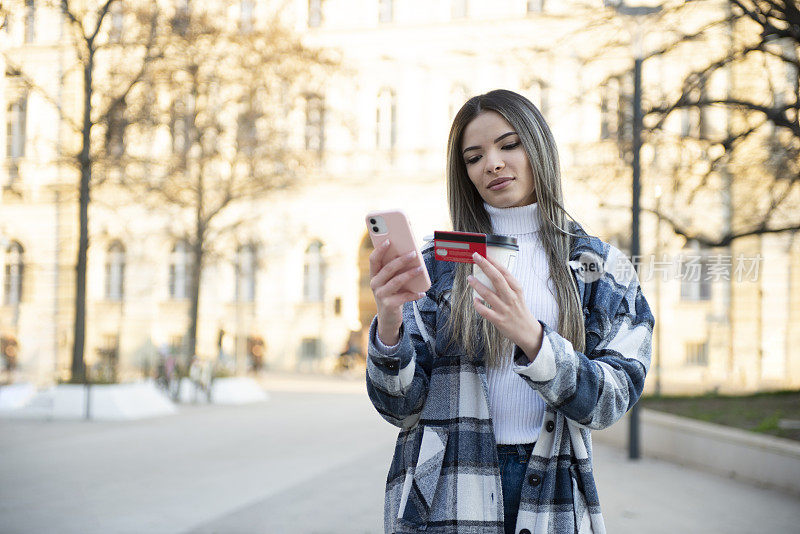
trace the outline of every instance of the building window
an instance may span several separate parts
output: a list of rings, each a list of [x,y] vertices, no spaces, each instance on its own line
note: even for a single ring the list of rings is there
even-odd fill
[[[393,0],[379,0],[379,23],[389,23],[393,21],[394,10],[393,7]]]
[[[304,338],[301,342],[301,346],[300,355],[302,359],[318,359],[322,354],[322,346],[320,338]]]
[[[33,43],[35,39],[35,27],[36,9],[34,0],[26,0],[25,5],[26,6],[24,20],[24,43]]]
[[[466,18],[468,15],[468,0],[451,0],[451,17],[454,19]]]
[[[391,89],[385,88],[379,92],[377,101],[376,120],[376,145],[378,149],[385,150],[392,150],[395,148],[397,139],[397,116],[396,93]]]
[[[449,119],[451,123],[454,120],[455,116],[467,101],[469,93],[468,89],[465,84],[458,83],[453,86],[450,93],[449,114]]]
[[[601,101],[600,105],[601,121],[601,139],[605,140],[615,138],[618,130],[619,106],[620,84],[619,78],[612,78],[601,86]]]
[[[256,249],[255,245],[249,244],[238,247],[236,258],[236,293],[235,297],[237,302],[254,302],[255,298],[256,280]]]
[[[186,241],[180,241],[174,245],[171,254],[169,277],[169,283],[170,297],[176,300],[189,298],[190,290],[192,263],[192,259],[190,253],[190,247]]]
[[[173,31],[180,35],[185,35],[188,29],[191,9],[190,0],[178,0],[176,6],[175,15],[171,23]]]
[[[703,342],[701,343],[686,343],[685,345],[686,365],[697,366],[708,366],[708,342]]]
[[[309,0],[308,7],[308,27],[317,27],[321,26],[322,22],[322,0]]]
[[[105,270],[106,270],[105,291],[106,299],[116,301],[122,301],[124,293],[124,278],[126,259],[126,253],[123,245],[118,241],[111,244],[108,249]]]
[[[323,245],[320,241],[316,240],[310,244],[305,253],[303,296],[305,301],[310,302],[322,302],[324,299],[325,287],[325,266],[322,254]]]
[[[13,161],[25,157],[26,133],[27,99],[27,94],[24,94],[18,98],[11,101],[7,107],[7,157]]]
[[[540,111],[545,118],[547,118],[549,105],[547,84],[540,80],[534,80],[527,84],[527,88],[526,92],[529,99]]]
[[[176,100],[173,104],[171,112],[171,131],[173,150],[174,154],[183,154],[187,152],[191,146],[194,121],[194,101],[190,95],[185,98]]]
[[[545,0],[527,0],[527,13],[540,13],[544,12],[544,8]]]
[[[324,108],[324,101],[322,97],[318,95],[307,95],[305,104],[306,108],[305,135],[305,149],[320,154],[324,151],[324,121],[325,117]]]
[[[6,249],[4,287],[4,305],[9,306],[17,305],[21,302],[22,294],[24,267],[24,250],[21,244],[17,242],[11,242]]]
[[[250,33],[253,29],[255,4],[254,0],[241,0],[240,5],[240,19],[239,23],[240,29],[243,33]]]
[[[691,242],[682,255],[680,261],[681,299],[688,301],[705,301],[711,299],[711,278],[709,270],[709,263],[707,251],[701,249],[696,242]]]
[[[684,137],[692,137],[702,139],[707,137],[705,114],[705,106],[693,105],[692,106],[683,108],[681,114],[681,135]],[[686,95],[688,103],[702,102],[707,97],[706,92],[705,81],[701,78],[695,87],[690,90]]]
[[[252,101],[243,104],[237,122],[237,145],[239,152],[249,157],[254,156],[258,143],[257,120],[257,113]]]
[[[118,102],[109,110],[107,122],[106,139],[106,148],[111,157],[117,159],[123,155],[125,150],[125,134],[127,126],[127,120],[125,116],[126,105],[124,100]]]
[[[121,43],[123,35],[124,15],[123,6],[121,2],[117,2],[112,5],[111,10],[111,29],[109,35],[109,40],[113,43]]]
[[[601,140],[615,140],[620,146],[621,151],[632,140],[632,93],[629,76],[617,76],[609,79],[601,86],[601,100],[600,104],[601,118]]]

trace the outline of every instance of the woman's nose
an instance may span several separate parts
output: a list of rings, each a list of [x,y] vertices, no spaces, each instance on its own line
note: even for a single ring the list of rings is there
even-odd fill
[[[496,158],[489,161],[488,160],[487,171],[491,173],[496,173],[503,169],[505,165],[501,158]]]

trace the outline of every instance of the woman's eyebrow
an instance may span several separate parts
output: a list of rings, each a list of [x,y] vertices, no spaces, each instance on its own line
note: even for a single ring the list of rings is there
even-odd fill
[[[516,131],[510,131],[503,134],[497,138],[492,142],[496,144],[505,138],[511,135],[516,135]],[[481,148],[480,146],[471,146],[463,150],[463,153],[466,153],[467,151],[474,150]]]

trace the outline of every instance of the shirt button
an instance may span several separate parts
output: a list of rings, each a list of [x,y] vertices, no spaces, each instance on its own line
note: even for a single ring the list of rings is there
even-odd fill
[[[530,485],[535,487],[539,485],[541,481],[541,477],[537,474],[533,474],[528,477],[528,481]]]
[[[522,529],[519,533],[520,534],[531,534],[530,530],[526,529]]]
[[[553,432],[555,425],[553,421],[548,421],[546,425],[546,431],[549,432]]]
[[[588,316],[590,312],[589,311],[588,307],[584,307],[586,308],[583,308],[583,314],[586,316]]]

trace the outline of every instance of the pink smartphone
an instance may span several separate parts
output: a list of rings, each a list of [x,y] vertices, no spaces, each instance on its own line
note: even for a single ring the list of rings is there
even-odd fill
[[[415,249],[419,252],[415,244],[412,230],[407,216],[401,210],[373,211],[366,216],[366,221],[371,241],[376,248],[389,238],[390,244],[387,254],[388,262]],[[413,292],[425,292],[430,288],[431,282],[421,254],[417,253],[417,263],[424,268],[422,272],[407,282],[404,288]]]

